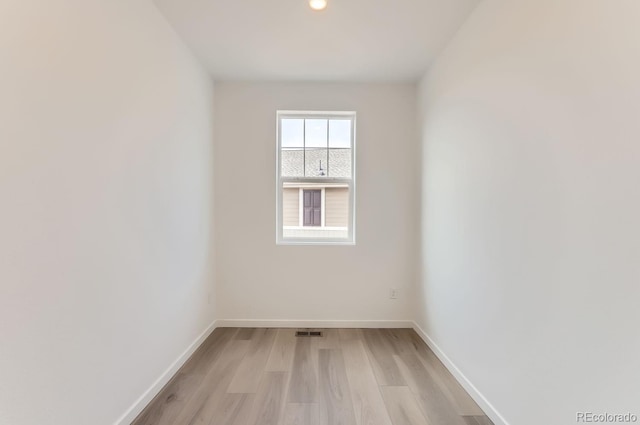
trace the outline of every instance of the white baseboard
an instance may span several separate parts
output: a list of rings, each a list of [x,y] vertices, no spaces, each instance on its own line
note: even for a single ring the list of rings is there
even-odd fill
[[[492,421],[496,425],[510,425],[504,418],[486,398],[457,367],[429,336],[421,328],[415,321],[412,325],[414,330],[429,347],[451,373]]]
[[[215,328],[219,327],[217,321],[213,321],[191,344],[169,367],[142,395],[115,423],[115,425],[130,425],[132,422],[161,390],[184,364],[211,333]]]
[[[286,320],[254,319],[223,319],[216,322],[217,327],[258,327],[281,328],[413,328],[415,323],[411,320]]]

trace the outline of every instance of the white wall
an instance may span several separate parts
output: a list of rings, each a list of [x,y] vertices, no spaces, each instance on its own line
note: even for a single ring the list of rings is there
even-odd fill
[[[484,0],[421,84],[423,159],[423,256],[419,324],[493,405],[512,425],[573,424],[578,411],[640,413],[640,308],[640,200],[638,193],[640,166],[640,1],[544,0],[529,1]]]
[[[90,425],[113,424],[213,321],[213,306],[206,303],[213,286],[211,226],[213,210],[212,87],[209,79],[148,0],[84,1],[5,0],[0,3],[0,425]]]
[[[415,86],[410,84],[285,84],[217,83],[215,103],[216,129],[216,161],[215,165],[216,197],[215,225],[218,266],[216,270],[220,303],[217,307],[219,318],[226,319],[315,320],[398,320],[412,319],[410,290],[415,277],[416,231],[418,201],[415,108]],[[276,113],[280,110],[357,110],[357,205],[356,246],[276,246],[275,199]],[[389,287],[399,287],[403,292],[398,300],[389,300]]]

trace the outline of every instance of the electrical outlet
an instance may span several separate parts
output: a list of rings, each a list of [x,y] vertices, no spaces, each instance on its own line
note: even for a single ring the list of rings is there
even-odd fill
[[[393,288],[391,288],[389,294],[389,298],[392,299],[397,299],[399,295],[399,289]]]

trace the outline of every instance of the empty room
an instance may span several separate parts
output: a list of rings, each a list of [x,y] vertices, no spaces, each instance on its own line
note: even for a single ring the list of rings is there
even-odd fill
[[[0,425],[551,425],[640,422],[640,0],[0,0]]]

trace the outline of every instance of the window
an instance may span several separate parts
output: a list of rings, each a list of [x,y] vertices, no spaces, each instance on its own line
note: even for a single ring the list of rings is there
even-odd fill
[[[277,116],[278,133],[277,140],[277,244],[355,244],[355,112],[316,112],[278,111]]]

